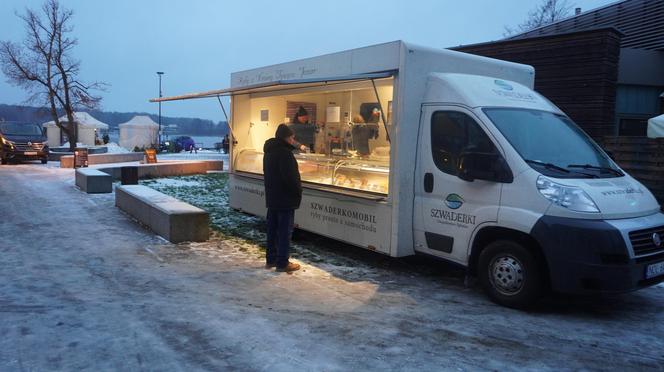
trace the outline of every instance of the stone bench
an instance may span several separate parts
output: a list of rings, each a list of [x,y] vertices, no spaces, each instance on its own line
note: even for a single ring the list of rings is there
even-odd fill
[[[196,161],[165,161],[154,164],[140,164],[132,165],[138,167],[138,175],[139,179],[152,178],[159,178],[175,176],[181,176],[201,174],[205,174],[209,171],[223,171],[223,160],[198,160]],[[102,166],[96,168],[112,176],[114,180],[121,180],[121,168],[126,165]]]
[[[122,185],[115,188],[115,205],[161,236],[173,243],[188,241],[198,242],[207,241],[209,237],[209,213],[201,209],[188,204],[143,185]]]
[[[113,178],[108,174],[95,169],[87,168],[78,168],[75,173],[75,183],[78,188],[87,193],[108,193],[112,192],[112,186]]]
[[[131,153],[99,154],[92,154],[88,155],[88,166],[92,165],[114,163],[119,163],[139,161],[143,159],[144,154],[141,152],[129,152]],[[61,168],[74,168],[74,155],[64,155],[59,158]]]

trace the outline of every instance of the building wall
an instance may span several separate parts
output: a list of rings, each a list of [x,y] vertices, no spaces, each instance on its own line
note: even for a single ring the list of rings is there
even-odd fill
[[[664,86],[660,87],[619,84],[617,88],[616,111],[616,118],[619,132],[618,134],[622,136],[646,136],[647,130],[647,120],[661,114],[661,105],[659,96],[664,90]]]
[[[566,34],[502,41],[458,47],[454,50],[531,65],[535,68],[535,89],[548,98],[565,112],[590,135],[598,139],[604,136],[617,134],[615,111],[621,33],[612,28],[577,32]]]
[[[620,53],[620,62],[618,78],[618,84],[624,84],[654,86],[664,86],[664,51],[656,51],[644,50],[622,47]]]
[[[616,104],[616,120],[618,128],[618,134],[622,136],[645,136],[647,132],[647,120],[664,113],[660,97],[664,92],[664,51],[658,51],[622,48],[620,58]]]

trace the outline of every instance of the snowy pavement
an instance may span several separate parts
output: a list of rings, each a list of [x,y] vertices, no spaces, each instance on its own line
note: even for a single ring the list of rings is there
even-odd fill
[[[206,243],[170,245],[137,225],[113,206],[113,194],[87,195],[74,188],[73,170],[35,164],[0,166],[0,261],[0,370],[272,370],[338,371],[355,370],[580,370],[661,370],[664,366],[664,287],[656,287],[618,296],[586,298],[559,296],[546,300],[531,313],[498,307],[487,300],[478,288],[464,286],[462,273],[445,265],[418,260],[395,260],[362,251],[356,255],[357,271],[326,264],[326,254],[318,254],[319,260],[302,259],[303,270],[290,275],[263,269],[262,252],[257,246],[237,240],[216,238]]]

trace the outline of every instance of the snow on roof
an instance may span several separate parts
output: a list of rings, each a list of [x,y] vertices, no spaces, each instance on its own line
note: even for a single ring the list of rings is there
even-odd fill
[[[153,121],[149,116],[145,115],[137,115],[128,121],[119,125],[119,127],[142,127],[149,126],[156,127],[159,125]]]
[[[108,129],[108,125],[96,119],[87,112],[75,112],[74,115],[75,120],[78,122],[79,126],[83,128],[104,129]],[[42,125],[45,127],[55,127],[55,121],[50,121]],[[58,119],[62,122],[68,122],[68,118],[65,114]]]

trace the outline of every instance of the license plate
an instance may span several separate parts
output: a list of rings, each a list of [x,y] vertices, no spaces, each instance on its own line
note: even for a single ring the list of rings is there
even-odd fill
[[[37,152],[24,152],[24,155],[29,156],[33,156],[37,155]]]
[[[664,274],[664,262],[661,262],[653,264],[647,266],[646,269],[646,279],[648,279]]]

